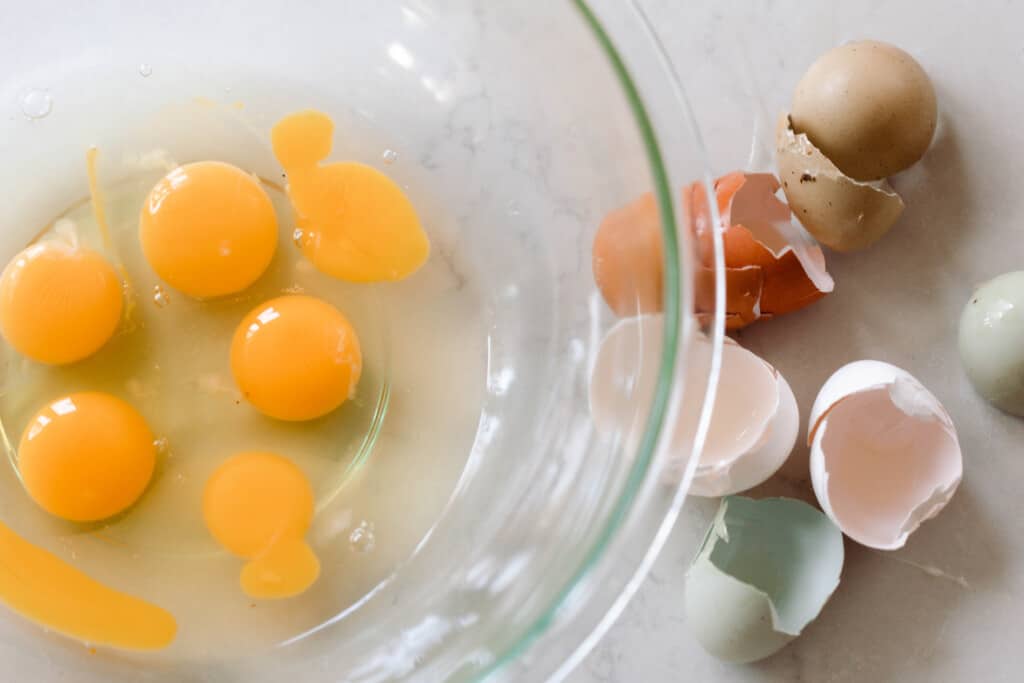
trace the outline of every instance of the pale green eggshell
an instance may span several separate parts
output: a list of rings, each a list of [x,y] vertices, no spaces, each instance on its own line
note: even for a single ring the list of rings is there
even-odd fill
[[[775,653],[799,634],[818,615],[838,584],[844,557],[842,536],[838,528],[819,510],[801,501],[784,498],[756,500],[733,495],[724,499],[686,579],[686,613],[690,630],[705,649],[718,658],[735,662],[752,662]]]
[[[979,394],[998,408],[1015,415],[1024,416],[1024,271],[1016,271],[1003,274],[980,286],[968,301],[961,316],[959,330],[959,348],[963,366],[970,380]]]

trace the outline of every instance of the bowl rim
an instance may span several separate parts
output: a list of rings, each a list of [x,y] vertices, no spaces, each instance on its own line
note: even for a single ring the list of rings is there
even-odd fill
[[[684,304],[692,308],[692,290],[682,279],[680,245],[689,243],[689,237],[676,230],[687,209],[675,210],[669,168],[658,140],[657,128],[625,58],[592,6],[594,0],[570,0],[606,58],[623,93],[647,157],[663,243],[663,332],[657,379],[642,436],[624,486],[597,537],[584,555],[581,563],[547,608],[519,637],[474,678],[481,681],[507,668],[548,631],[572,593],[597,567],[626,520],[645,483],[663,437],[669,436],[666,423],[673,402],[678,396],[677,386],[679,359],[693,335],[682,333],[693,323],[691,315],[683,316]],[[670,504],[629,583],[604,611],[604,616],[565,657],[564,661],[549,680],[562,680],[588,654],[614,622],[639,587],[667,539],[687,493],[699,457],[690,457]],[[693,444],[693,454],[700,453],[708,429],[720,367],[721,348],[724,338],[724,278],[717,275],[724,272],[724,254],[720,233],[712,231],[714,282],[714,308],[709,325],[713,353],[703,404]],[[705,162],[708,158],[680,79],[650,21],[635,0],[626,0],[671,81],[670,94],[689,116],[696,145]],[[718,225],[719,213],[707,171],[699,186],[709,199],[707,203],[713,224]]]

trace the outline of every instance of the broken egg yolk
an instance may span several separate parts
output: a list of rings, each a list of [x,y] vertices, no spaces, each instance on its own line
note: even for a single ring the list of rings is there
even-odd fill
[[[320,271],[339,279],[356,282],[393,281],[408,277],[425,262],[429,254],[429,243],[413,205],[398,186],[384,174],[369,166],[354,162],[319,164],[331,153],[333,123],[327,115],[316,111],[304,111],[285,117],[272,129],[272,144],[275,155],[287,173],[289,198],[294,209],[300,244],[304,254]]]
[[[100,349],[113,335],[119,325],[123,304],[121,281],[113,267],[99,254],[89,249],[54,241],[32,245],[13,258],[0,277],[0,330],[14,349],[28,358],[47,364],[67,364],[86,358]]]
[[[134,650],[155,650],[168,646],[174,639],[177,629],[175,618],[165,610],[140,599],[105,586],[49,552],[23,539],[6,526],[0,525],[0,600],[21,615],[49,629],[94,644]]]
[[[241,571],[240,582],[245,594],[258,598],[282,598],[296,595],[306,590],[319,576],[319,561],[303,538],[312,520],[314,499],[311,486],[302,471],[288,459],[276,454],[264,452],[245,452],[233,456],[219,466],[207,482],[203,498],[204,519],[211,534],[228,551],[249,561]]]
[[[230,362],[237,385],[246,399],[264,414],[281,420],[297,421],[313,419],[331,412],[352,395],[361,374],[362,360],[360,345],[355,330],[341,312],[323,300],[311,296],[293,295],[271,299],[250,312],[238,326],[231,345]]]
[[[154,186],[144,203],[140,219],[140,241],[145,258],[160,278],[179,291],[197,298],[211,298],[240,292],[255,282],[269,266],[277,245],[277,220],[271,200],[255,177],[236,167],[222,162],[204,161],[176,167]]]
[[[154,436],[143,418],[131,405],[111,395],[98,392],[70,394],[46,405],[28,423],[18,448],[18,469],[26,491],[37,504],[49,513],[71,521],[84,522],[105,519],[123,511],[137,501],[148,485],[156,463]]]

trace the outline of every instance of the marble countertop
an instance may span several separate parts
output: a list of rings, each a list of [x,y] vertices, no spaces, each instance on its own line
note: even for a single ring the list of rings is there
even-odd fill
[[[930,152],[919,165],[892,180],[908,206],[903,218],[887,237],[866,252],[828,256],[837,291],[807,310],[744,330],[739,341],[775,364],[792,385],[804,416],[823,381],[840,365],[861,358],[883,359],[908,369],[935,392],[955,419],[964,452],[965,482],[944,512],[917,531],[903,550],[887,553],[848,544],[841,585],[819,619],[796,641],[768,660],[745,666],[722,663],[705,654],[688,633],[683,608],[684,573],[718,501],[690,499],[660,559],[626,612],[574,674],[571,683],[656,683],[686,680],[730,683],[771,681],[858,682],[1020,681],[1024,665],[1020,634],[1024,609],[1024,422],[992,410],[973,393],[960,367],[956,346],[957,318],[974,285],[1007,270],[1024,269],[1020,232],[1024,203],[1018,177],[1024,132],[1016,120],[1024,105],[1024,88],[1018,76],[1024,59],[1023,6],[1004,2],[832,2],[762,1],[741,3],[644,1],[686,82],[717,174],[747,166],[757,123],[782,111],[803,71],[821,51],[852,38],[873,38],[892,42],[915,54],[934,79],[940,102],[940,127]],[[799,445],[779,475],[754,493],[810,498],[806,447]]]

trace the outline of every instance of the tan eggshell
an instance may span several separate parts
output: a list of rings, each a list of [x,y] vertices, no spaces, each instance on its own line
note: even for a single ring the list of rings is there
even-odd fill
[[[962,478],[962,455],[953,421],[938,399],[907,371],[882,361],[860,360],[841,367],[825,382],[814,403],[809,420],[810,468],[813,487],[822,509],[848,537],[863,545],[882,550],[899,549],[920,524],[938,514],[954,494]]]
[[[853,180],[845,175],[813,145],[805,134],[796,134],[790,125],[789,116],[783,115],[780,120],[776,137],[779,174],[787,200],[794,214],[808,231],[821,243],[838,251],[853,251],[867,247],[885,234],[899,218],[904,208],[903,200],[885,182],[869,184]]]
[[[795,132],[806,134],[817,148],[851,178],[863,181],[882,179],[910,167],[922,157],[931,143],[937,124],[937,104],[934,88],[926,72],[910,54],[890,44],[874,41],[855,41],[837,47],[824,54],[810,67],[797,86],[792,105],[792,121]]]

